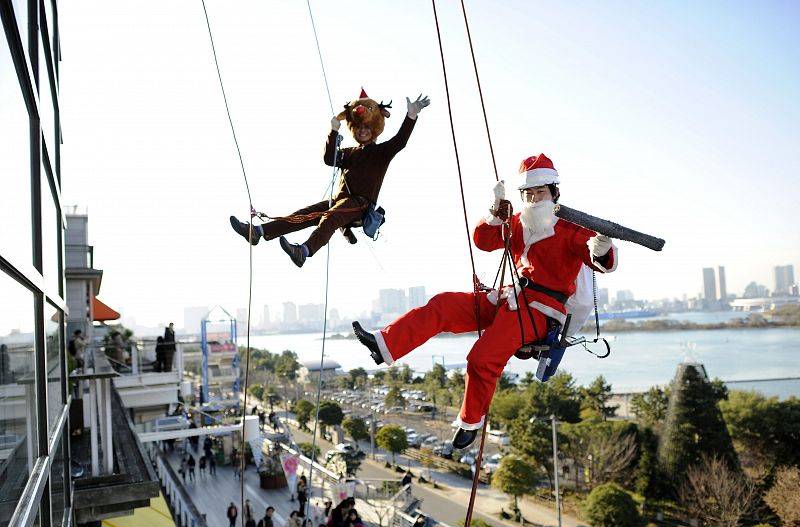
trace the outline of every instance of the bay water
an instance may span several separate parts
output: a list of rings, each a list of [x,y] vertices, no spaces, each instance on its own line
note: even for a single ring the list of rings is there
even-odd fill
[[[679,364],[686,361],[704,364],[709,377],[724,380],[730,389],[756,390],[769,396],[776,395],[782,398],[800,395],[800,328],[779,327],[775,328],[741,328],[652,331],[600,332],[610,341],[611,355],[603,359],[593,356],[578,345],[568,349],[559,369],[571,373],[579,385],[587,385],[601,374],[617,393],[643,391],[655,385],[664,386],[671,381]],[[331,332],[323,342],[321,333],[263,335],[250,337],[250,346],[278,353],[287,349],[295,352],[300,362],[311,361],[318,365],[324,346],[325,359],[337,361],[345,372],[359,366],[369,371],[377,369],[365,348],[353,338],[331,338],[337,332]],[[448,369],[465,368],[467,354],[476,340],[476,333],[456,336],[450,335],[435,337],[399,361],[397,365],[408,364],[419,375],[429,370],[434,363],[444,364]],[[685,313],[670,315],[669,318],[700,323],[723,322],[743,315],[739,313],[724,312],[720,313]],[[523,376],[527,371],[535,371],[536,362],[511,358],[505,371]],[[599,354],[605,352],[602,344],[590,344],[589,349]],[[245,345],[245,339],[240,337],[238,345]]]

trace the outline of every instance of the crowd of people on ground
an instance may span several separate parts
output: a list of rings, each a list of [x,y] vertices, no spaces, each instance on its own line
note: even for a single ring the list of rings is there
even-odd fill
[[[310,505],[306,507],[307,501],[301,501],[298,510],[293,510],[282,526],[275,526],[273,517],[275,509],[271,506],[266,507],[264,514],[261,518],[256,519],[254,511],[249,499],[245,500],[244,511],[244,527],[364,527],[364,523],[355,507],[355,499],[350,497],[344,500],[334,507],[331,500],[325,499],[323,508]],[[235,527],[240,510],[234,502],[230,502],[226,512],[231,527]],[[424,522],[417,527],[426,527]]]

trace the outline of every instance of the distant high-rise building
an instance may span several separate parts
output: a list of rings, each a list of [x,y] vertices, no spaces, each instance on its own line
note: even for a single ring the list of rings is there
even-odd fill
[[[706,307],[711,307],[711,305],[717,301],[717,292],[714,268],[708,267],[710,268],[703,268],[703,290],[704,294],[703,297],[705,301]]]
[[[629,302],[634,301],[634,295],[632,291],[628,290],[618,290],[616,300],[618,303]]]
[[[405,291],[401,289],[381,289],[379,291],[380,313],[401,313],[405,311],[406,307],[406,300]]]
[[[297,306],[292,302],[283,302],[283,324],[292,324],[298,322],[297,310]]]
[[[718,266],[718,291],[719,295],[718,297],[721,302],[726,302],[727,300],[726,280],[725,273],[725,266]]]
[[[783,294],[789,294],[791,290],[791,286],[795,283],[794,278],[793,265],[787,265],[783,266],[777,266],[774,268],[775,278],[775,287],[773,293],[774,295]]]
[[[609,292],[608,288],[598,288],[597,291],[597,300],[598,306],[604,306],[609,304]]]
[[[325,304],[303,304],[298,307],[298,316],[300,321],[304,323],[315,322],[320,322],[324,319],[325,309]]]
[[[408,288],[408,308],[411,309],[425,305],[427,301],[427,298],[424,286],[416,286]]]
[[[263,309],[261,324],[262,327],[267,327],[270,323],[270,313],[269,306],[264,304]]]
[[[201,330],[201,322],[209,312],[209,308],[206,306],[196,306],[192,307],[184,307],[184,319],[183,326],[184,332],[191,334],[200,334]]]

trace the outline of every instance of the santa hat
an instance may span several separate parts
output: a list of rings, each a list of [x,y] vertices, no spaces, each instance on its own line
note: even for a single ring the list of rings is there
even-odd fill
[[[522,177],[521,183],[517,189],[521,190],[534,187],[560,183],[558,173],[555,169],[552,161],[543,154],[536,156],[532,156],[523,160],[518,171]]]
[[[369,98],[366,93],[364,88],[362,86],[360,95],[358,100],[361,101],[369,99]]]

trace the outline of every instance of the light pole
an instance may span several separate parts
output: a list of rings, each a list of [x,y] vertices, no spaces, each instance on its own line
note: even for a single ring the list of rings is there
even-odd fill
[[[562,527],[561,516],[561,510],[560,499],[557,448],[557,422],[555,414],[552,414],[548,417],[533,417],[529,420],[530,422],[539,421],[545,421],[549,420],[551,422],[552,430],[553,456],[554,484],[556,504],[558,523],[558,527]]]

